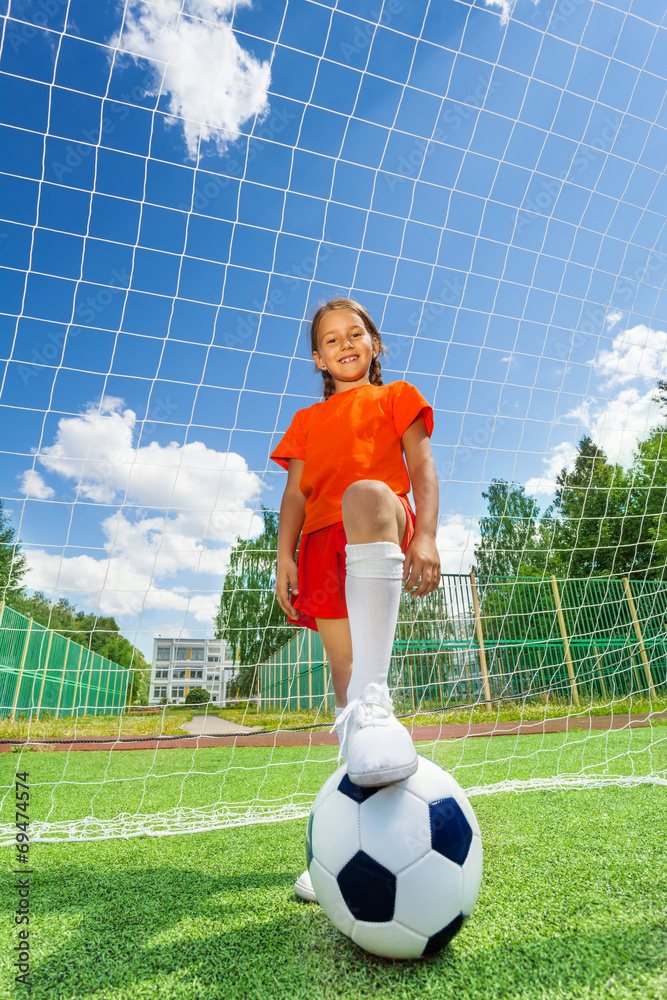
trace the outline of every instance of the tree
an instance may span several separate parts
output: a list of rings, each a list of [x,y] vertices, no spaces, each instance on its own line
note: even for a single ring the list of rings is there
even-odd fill
[[[638,444],[629,474],[629,499],[627,519],[634,538],[634,568],[656,578],[663,578],[667,561],[667,427],[660,426],[653,429],[645,440]]]
[[[626,518],[629,499],[629,482],[620,466],[610,464],[604,452],[586,435],[579,441],[577,454],[572,471],[563,468],[556,479],[557,487],[555,500],[546,513],[545,520],[551,534],[551,550],[548,566],[551,571],[562,576],[577,577],[600,576],[627,572],[634,566],[635,548],[632,540],[634,527]]]
[[[487,491],[481,494],[488,502],[488,514],[480,520],[481,541],[475,549],[475,572],[481,577],[530,575],[536,567],[544,565],[545,554],[538,530],[539,508],[535,499],[525,495],[525,486],[500,479],[493,479]]]
[[[21,582],[27,570],[27,564],[25,558],[20,550],[20,544],[16,539],[16,532],[9,522],[9,516],[5,511],[0,499],[0,600],[4,601],[8,606],[14,607],[15,602],[25,590]]]
[[[205,703],[210,700],[210,693],[201,687],[197,687],[189,690],[189,691],[185,699],[185,705]]]
[[[658,380],[656,383],[656,390],[652,400],[656,401],[662,409],[667,411],[667,380]]]
[[[231,552],[229,566],[215,621],[215,636],[227,642],[233,660],[241,666],[232,684],[237,684],[241,697],[250,694],[254,680],[256,666],[267,659],[297,633],[297,627],[286,624],[285,615],[278,603],[275,591],[278,526],[278,514],[263,508],[264,529],[256,540],[238,540]]]

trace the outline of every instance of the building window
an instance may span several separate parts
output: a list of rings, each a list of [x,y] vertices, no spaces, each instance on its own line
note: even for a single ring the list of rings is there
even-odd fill
[[[173,673],[173,679],[186,679],[186,669],[175,669]]]
[[[217,701],[217,695],[213,694],[212,696],[212,700],[215,701]]]
[[[166,696],[166,686],[162,685],[155,685],[154,688],[154,697],[160,699]]]
[[[214,678],[212,674],[207,674],[207,676],[206,678],[207,682],[212,682]]]
[[[169,674],[168,669],[155,669],[155,679],[167,679]]]
[[[187,660],[188,658],[187,651],[188,653],[187,647],[177,647],[174,658],[177,660]]]
[[[198,648],[191,648],[191,659],[197,661],[204,661],[204,647]]]
[[[171,692],[172,699],[175,698],[180,698],[184,697],[184,686],[179,686],[175,687],[172,687]]]
[[[193,679],[202,679],[203,675],[203,671],[201,670],[191,670],[190,673],[190,678]]]
[[[156,660],[160,661],[169,660],[170,658],[170,646],[157,646]]]
[[[208,662],[210,663],[214,662],[214,663],[219,661],[219,657],[217,655],[213,656],[209,655],[208,658]]]

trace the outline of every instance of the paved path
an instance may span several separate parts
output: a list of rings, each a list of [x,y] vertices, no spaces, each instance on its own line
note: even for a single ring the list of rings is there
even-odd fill
[[[264,727],[258,726],[243,726],[211,714],[193,715],[192,721],[184,724],[179,727],[193,736],[204,735],[227,735],[252,733]]]

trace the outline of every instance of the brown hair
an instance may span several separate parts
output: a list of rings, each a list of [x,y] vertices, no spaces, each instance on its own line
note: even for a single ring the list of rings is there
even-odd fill
[[[369,370],[369,380],[372,385],[383,386],[381,371],[380,354],[387,354],[387,349],[382,340],[381,335],[367,311],[360,303],[348,298],[333,299],[319,307],[313,317],[310,327],[311,350],[320,354],[318,334],[320,322],[325,315],[335,310],[348,310],[356,313],[371,336],[377,355],[371,362]],[[322,374],[324,386],[323,393],[325,400],[335,393],[335,383],[333,377],[328,371],[317,368]]]

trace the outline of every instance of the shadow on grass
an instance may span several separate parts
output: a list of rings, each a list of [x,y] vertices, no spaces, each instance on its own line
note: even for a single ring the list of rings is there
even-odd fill
[[[452,944],[438,956],[419,962],[393,962],[366,955],[333,928],[319,906],[299,903],[291,892],[295,872],[260,872],[240,878],[169,866],[130,869],[125,866],[101,875],[73,864],[66,873],[50,870],[35,876],[33,894],[36,922],[30,926],[35,950],[31,964],[32,1000],[67,998],[179,1000],[293,1000],[365,998],[487,1000],[638,996],[644,1000],[661,995],[647,984],[645,992],[627,993],[623,984],[638,983],[643,976],[665,974],[667,935],[663,920],[629,918],[623,926],[604,925],[604,913],[595,932],[554,926],[527,927],[508,940],[498,940],[482,905]],[[6,880],[3,904],[8,928],[15,905]]]

